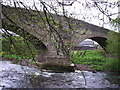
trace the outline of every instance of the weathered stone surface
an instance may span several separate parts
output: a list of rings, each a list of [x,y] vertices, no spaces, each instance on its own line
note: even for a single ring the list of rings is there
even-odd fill
[[[56,39],[50,36],[52,35],[48,34],[48,28],[46,21],[44,24],[41,19],[42,16],[44,18],[45,16],[43,12],[39,12],[39,13],[41,16],[41,17],[38,15],[36,11],[34,11],[18,8],[11,7],[2,5],[3,18],[2,19],[3,28],[7,30],[9,30],[18,34],[31,42],[39,51],[39,52],[36,56],[39,62],[48,63],[66,64],[70,65],[71,61],[67,59],[64,55],[62,51],[59,51],[59,54],[56,48],[53,44],[53,40],[54,41]],[[107,38],[107,35],[108,29],[107,29],[97,26],[87,23],[83,21],[71,18],[66,18],[62,16],[57,16],[53,14],[51,14],[56,22],[59,22],[59,17],[62,26],[60,30],[56,28],[62,37],[65,44],[65,45],[69,43],[67,42],[71,42],[73,46],[75,44],[77,45],[82,41],[88,38],[89,38],[97,42],[104,48],[105,48],[105,42]],[[71,31],[72,35],[69,34],[69,30],[70,30],[67,20],[68,19],[73,30]],[[34,17],[30,18],[32,17],[29,15],[33,15]],[[58,42],[54,42],[54,43],[56,43]],[[64,49],[66,49],[65,47]],[[29,14],[30,13],[32,14]]]

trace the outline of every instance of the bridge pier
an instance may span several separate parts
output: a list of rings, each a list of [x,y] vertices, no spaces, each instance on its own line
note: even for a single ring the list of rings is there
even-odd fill
[[[39,53],[36,55],[37,61],[44,64],[49,64],[47,63],[51,64],[62,65],[70,66],[72,62],[70,61],[72,60],[68,60],[64,55],[58,55],[57,56],[56,51],[51,51],[45,50],[47,51],[44,51],[40,53]]]
[[[36,56],[37,60],[37,62],[41,64],[41,66],[39,67],[42,71],[43,69],[48,70],[53,70],[55,72],[74,72],[75,69],[74,66],[71,66],[72,63],[70,59],[69,61],[65,56],[57,55],[55,56],[54,52],[52,51],[44,51],[40,53],[39,52]]]

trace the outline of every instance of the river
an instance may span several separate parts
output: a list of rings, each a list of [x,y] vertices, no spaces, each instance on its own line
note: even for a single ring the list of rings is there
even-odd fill
[[[76,70],[75,72],[63,73],[46,72],[42,72],[34,68],[32,68],[25,66],[18,65],[13,63],[9,61],[0,61],[0,89],[5,88],[120,88],[120,75],[117,73],[113,73],[99,72],[93,73],[89,71],[82,71]]]

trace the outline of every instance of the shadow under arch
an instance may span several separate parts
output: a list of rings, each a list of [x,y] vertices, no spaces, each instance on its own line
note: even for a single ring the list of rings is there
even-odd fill
[[[106,42],[107,38],[101,37],[91,37],[87,39],[90,39],[98,43],[103,49],[107,54],[106,47]]]
[[[79,44],[87,39],[88,39],[92,40],[96,42],[102,47],[106,54],[108,53],[106,49],[106,42],[107,38],[103,37],[89,37],[82,39],[82,42],[81,40]],[[74,48],[77,49],[77,47]],[[79,49],[79,48],[78,47],[78,49]]]

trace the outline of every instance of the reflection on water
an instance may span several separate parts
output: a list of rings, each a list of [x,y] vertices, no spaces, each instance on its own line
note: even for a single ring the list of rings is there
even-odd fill
[[[82,74],[81,71],[77,71],[68,73],[57,73],[43,72],[36,70],[38,69],[27,67],[28,66],[23,66],[15,64],[13,64],[9,61],[0,61],[0,87],[3,88],[34,88],[38,87],[51,88],[116,88],[120,87],[120,78],[119,74],[107,73],[100,72],[94,73],[87,71],[83,71],[85,77],[86,78],[84,79]],[[86,86],[85,84],[85,80],[86,79]]]

